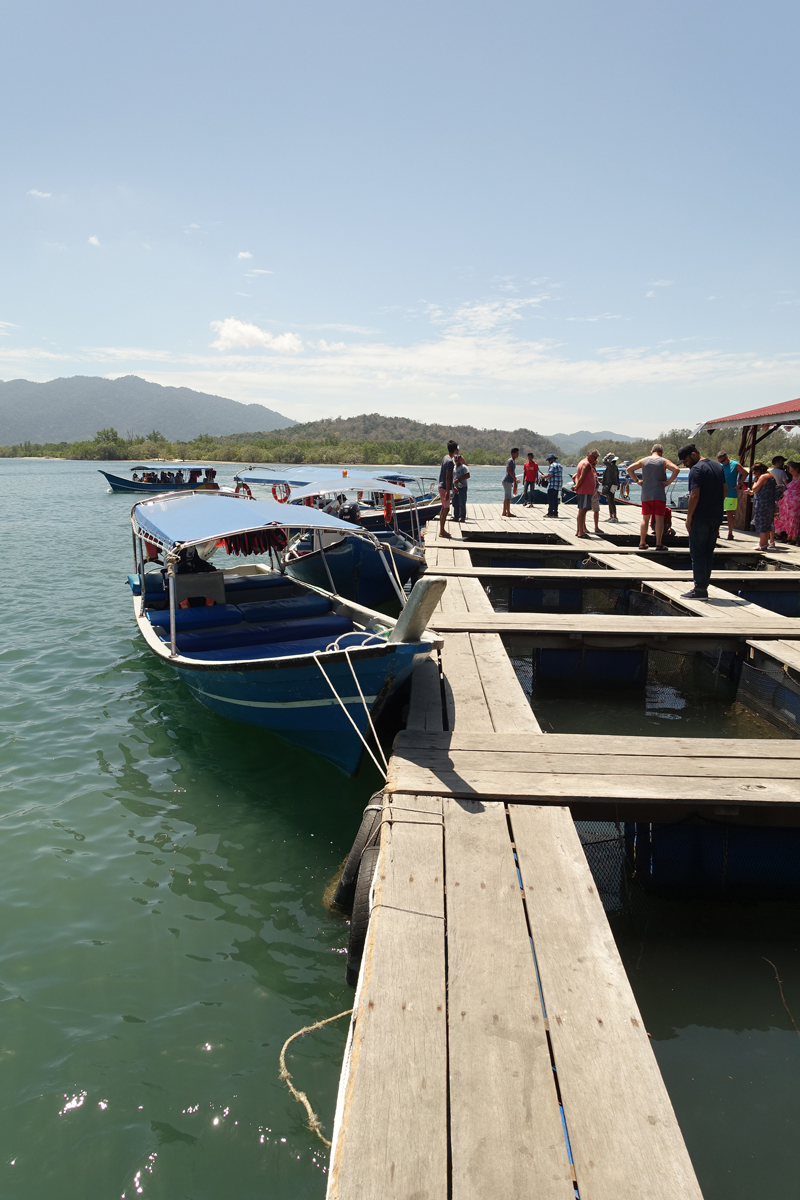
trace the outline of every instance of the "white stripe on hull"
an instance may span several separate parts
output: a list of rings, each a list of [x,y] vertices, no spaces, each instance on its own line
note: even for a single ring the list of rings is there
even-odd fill
[[[210,693],[202,689],[196,689],[199,695],[225,703],[242,706],[272,709],[280,709],[284,708],[293,709],[329,706],[339,704],[334,697],[315,700],[288,702],[269,702],[242,700]],[[361,696],[342,697],[344,704],[361,704]],[[369,705],[375,702],[376,696],[366,696],[365,699]]]

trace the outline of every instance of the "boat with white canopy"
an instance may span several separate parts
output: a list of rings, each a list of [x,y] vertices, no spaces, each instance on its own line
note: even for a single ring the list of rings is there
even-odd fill
[[[377,545],[370,534],[306,505],[286,505],[220,493],[162,496],[136,504],[131,513],[135,570],[129,577],[138,627],[152,653],[173,668],[201,703],[223,716],[270,730],[291,743],[321,755],[351,775],[356,770],[365,746],[383,774],[386,765],[372,724],[388,698],[442,640],[426,631],[426,624],[444,588],[443,579],[422,579],[415,587],[399,619],[390,618],[361,605],[288,577],[281,568],[290,533],[308,530],[364,538]],[[238,566],[214,565],[209,559],[242,555],[248,560]]]
[[[298,464],[283,468],[251,466],[240,471],[234,477],[237,485],[270,485],[274,499],[283,502],[294,499],[298,489],[328,479],[337,479],[342,486],[360,477],[379,482],[379,488],[362,489],[360,524],[371,531],[390,529],[421,539],[421,529],[429,520],[438,518],[442,506],[435,480],[427,477],[412,475],[396,469],[312,466]]]

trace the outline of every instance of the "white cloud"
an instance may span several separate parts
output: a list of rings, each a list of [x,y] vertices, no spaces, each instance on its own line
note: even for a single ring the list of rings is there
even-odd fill
[[[196,223],[192,223],[184,227],[184,234],[198,234],[201,230],[201,226]]]
[[[603,320],[619,320],[623,319],[621,314],[613,314],[605,313],[586,317],[568,317],[564,319],[569,322],[585,322],[594,323]]]
[[[95,247],[99,247],[100,243],[98,237],[93,235],[89,237],[88,242]]]
[[[274,274],[269,270],[257,268],[245,273],[245,278],[253,278],[257,276],[268,275]]]
[[[9,336],[9,330],[19,328],[16,324],[10,322],[4,321],[0,321],[0,336]]]
[[[523,310],[541,305],[549,297],[542,295],[537,297],[521,298],[507,298],[462,304],[453,313],[448,314],[436,305],[428,305],[426,311],[433,324],[445,326],[452,334],[476,334],[485,333],[510,326],[512,322],[522,320]]]
[[[252,254],[248,251],[240,251],[237,256],[238,259],[252,259]]]
[[[222,351],[251,348],[260,346],[283,353],[299,353],[303,348],[303,343],[297,334],[287,332],[276,336],[253,324],[244,322],[232,317],[223,320],[211,322],[211,329],[218,333],[218,339],[211,343],[212,348]]]
[[[53,193],[44,192],[37,189],[30,189],[27,194],[37,198],[51,198]]]

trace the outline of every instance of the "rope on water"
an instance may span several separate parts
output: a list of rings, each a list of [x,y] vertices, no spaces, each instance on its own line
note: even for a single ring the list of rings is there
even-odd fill
[[[293,1040],[318,1029],[345,1016],[352,1015],[352,1008],[336,1015],[320,1021],[301,1029],[289,1037],[284,1044],[280,1053],[280,1066],[279,1079],[286,1083],[294,1099],[304,1106],[308,1115],[308,1127],[316,1134],[326,1147],[330,1149],[332,1144],[322,1133],[319,1119],[313,1110],[305,1093],[296,1089],[291,1082],[292,1077],[286,1066],[285,1055],[287,1049]]]

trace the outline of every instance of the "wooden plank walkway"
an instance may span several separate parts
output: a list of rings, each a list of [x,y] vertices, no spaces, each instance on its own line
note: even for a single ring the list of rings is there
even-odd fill
[[[800,740],[764,741],[543,735],[503,646],[502,634],[521,634],[543,645],[754,646],[800,669],[799,625],[717,587],[770,586],[762,572],[718,571],[709,602],[694,604],[681,595],[691,574],[611,538],[638,532],[638,510],[628,510],[609,536],[575,539],[572,508],[557,522],[525,509],[514,522],[500,518],[499,505],[469,505],[469,521],[445,540],[426,530],[428,571],[448,577],[448,587],[430,625],[444,634],[444,647],[414,674],[406,730],[397,738],[387,781],[372,913],[340,1085],[328,1186],[330,1200],[571,1200],[701,1200],[699,1186],[570,814],[617,819],[621,812],[654,820],[709,810],[758,822],[800,822],[795,775],[800,767]],[[643,587],[688,615],[641,617],[592,614],[495,613],[484,585],[502,579],[565,587]],[[800,585],[800,557],[760,553],[751,536],[737,530],[736,541],[718,547],[719,558],[779,563],[782,587]],[[527,554],[548,561],[559,555],[593,564],[576,568],[476,568],[471,555],[486,550]],[[522,541],[545,534],[562,538],[561,544]]]
[[[457,733],[399,733],[391,760],[387,791],[521,802],[546,803],[582,802],[583,806],[651,802],[697,806],[725,804],[800,806],[797,776],[800,765],[800,740],[695,739],[630,737],[602,738],[552,734],[518,736],[477,733],[461,736]]]
[[[554,634],[566,637],[614,636],[630,639],[664,638],[744,638],[756,636],[762,639],[792,639],[797,630],[797,621],[770,612],[758,606],[740,602],[743,607],[732,607],[720,615],[721,603],[706,605],[704,614],[699,616],[636,616],[590,613],[509,613],[505,612],[440,614],[435,612],[429,627],[442,634],[472,631],[536,636]],[[722,593],[728,602],[734,599],[727,593]]]

